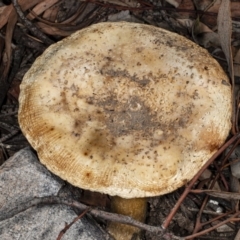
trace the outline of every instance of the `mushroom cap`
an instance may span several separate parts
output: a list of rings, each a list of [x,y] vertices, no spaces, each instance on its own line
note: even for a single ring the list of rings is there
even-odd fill
[[[231,86],[228,78],[217,62],[202,48],[181,36],[157,27],[135,23],[119,22],[117,23],[99,23],[79,31],[59,42],[50,46],[34,63],[24,77],[21,86],[19,116],[19,121],[22,131],[38,154],[41,162],[52,172],[74,185],[84,189],[130,198],[161,195],[172,191],[189,181],[225,141],[231,126]]]

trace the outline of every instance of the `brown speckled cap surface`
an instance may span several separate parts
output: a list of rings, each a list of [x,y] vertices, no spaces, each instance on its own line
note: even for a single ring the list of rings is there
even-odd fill
[[[101,23],[88,27],[49,47],[35,62],[22,81],[20,97],[19,121],[22,131],[38,154],[41,161],[49,170],[72,184],[81,188],[128,198],[160,195],[174,190],[190,180],[225,141],[231,126],[231,88],[228,78],[217,62],[205,50],[181,36],[156,27],[133,23],[119,22],[117,23]]]

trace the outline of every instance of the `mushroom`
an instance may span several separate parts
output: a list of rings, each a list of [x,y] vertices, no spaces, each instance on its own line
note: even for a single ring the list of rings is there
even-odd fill
[[[99,23],[81,30],[51,46],[38,58],[23,78],[19,102],[19,121],[22,131],[32,146],[37,152],[41,162],[52,172],[78,187],[107,194],[113,196],[113,205],[124,210],[124,214],[129,215],[144,222],[146,204],[146,197],[156,196],[168,193],[180,187],[189,181],[224,142],[229,132],[231,125],[231,86],[228,78],[218,63],[209,55],[207,51],[181,36],[157,27],[136,23],[118,22],[116,23]],[[136,229],[132,227],[119,233],[118,225],[110,224],[109,231],[118,239],[130,239]],[[126,201],[131,207],[125,207]],[[134,210],[138,211],[136,218]]]

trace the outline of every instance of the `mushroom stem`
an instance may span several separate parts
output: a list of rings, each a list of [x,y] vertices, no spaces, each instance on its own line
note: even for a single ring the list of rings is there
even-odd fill
[[[125,199],[117,196],[113,196],[111,200],[111,207],[113,212],[129,216],[136,220],[143,222],[145,221],[147,205],[147,198],[141,198]],[[111,235],[117,240],[124,240],[139,239],[140,232],[139,228],[128,225],[122,224],[115,222],[110,222],[108,226],[108,230]]]

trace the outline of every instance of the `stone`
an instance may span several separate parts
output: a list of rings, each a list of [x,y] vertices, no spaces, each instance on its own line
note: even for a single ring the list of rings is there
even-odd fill
[[[9,218],[7,218],[6,214],[17,206],[31,200],[36,197],[56,196],[64,185],[64,181],[51,173],[42,165],[41,165],[36,156],[29,148],[25,148],[6,161],[0,168],[0,239],[3,240],[25,239],[38,240],[56,240],[60,232],[64,229],[65,225],[70,223],[78,216],[73,209],[67,206],[58,204],[54,205],[45,205],[32,207]],[[87,216],[84,216],[71,226],[61,238],[63,240],[93,240],[108,239],[108,235],[99,227],[93,219]]]

